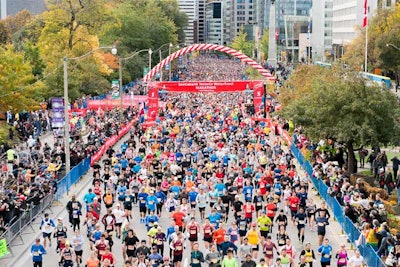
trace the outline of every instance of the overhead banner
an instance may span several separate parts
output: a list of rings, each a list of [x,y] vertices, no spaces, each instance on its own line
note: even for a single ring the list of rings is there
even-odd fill
[[[214,93],[235,92],[239,92],[247,90],[253,90],[253,88],[261,86],[262,89],[264,81],[260,80],[254,80],[252,81],[201,81],[185,82],[187,81],[173,82],[168,81],[162,82],[153,82],[149,83],[149,87],[155,88],[158,90],[165,90],[168,92],[176,92],[199,93]]]

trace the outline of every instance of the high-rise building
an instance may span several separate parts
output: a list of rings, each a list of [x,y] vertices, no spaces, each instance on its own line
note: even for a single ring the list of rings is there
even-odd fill
[[[302,57],[302,51],[300,51],[300,34],[307,34],[308,30],[308,22],[310,18],[310,14],[312,5],[312,0],[275,0],[275,5],[276,13],[275,11],[276,24],[275,35],[277,43],[277,47],[278,61],[286,59],[287,60],[295,62]],[[269,13],[271,2],[271,0],[265,0],[266,7],[264,14],[264,28],[269,28]],[[308,46],[306,43],[301,46]]]
[[[331,53],[332,49],[332,28],[333,6],[333,0],[322,0],[316,1],[314,0],[312,8],[312,35],[311,39],[312,49],[313,53],[312,54],[313,60],[318,61],[325,61],[326,57],[326,53]]]
[[[198,0],[198,7],[197,26],[197,43],[203,43],[205,42],[206,28],[206,6],[207,0]]]
[[[209,0],[206,5],[206,43],[217,44],[223,44],[223,27],[222,14],[223,16],[222,6],[223,4],[221,0]]]
[[[188,18],[188,24],[186,28],[184,30],[185,36],[185,40],[186,44],[192,44],[196,41],[197,43],[198,35],[198,26],[199,4],[199,0],[178,0],[178,2],[179,10],[184,13],[187,14]]]
[[[335,46],[341,47],[353,40],[359,32],[356,28],[362,27],[363,20],[364,14],[364,1],[344,0],[333,0],[333,6],[332,29],[332,45]],[[376,10],[377,8],[377,0],[368,0],[368,17],[371,18]]]
[[[0,0],[0,19],[4,19],[8,16],[10,15],[14,16],[15,15],[20,11],[24,9],[28,10],[31,14],[38,14],[42,12],[46,9],[46,1],[44,0]]]

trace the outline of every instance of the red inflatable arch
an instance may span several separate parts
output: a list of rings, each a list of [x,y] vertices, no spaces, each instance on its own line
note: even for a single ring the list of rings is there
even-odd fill
[[[172,54],[160,62],[149,72],[144,76],[143,81],[146,82],[150,81],[153,77],[169,63],[173,60],[183,55],[196,51],[207,50],[211,50],[224,52],[237,58],[255,69],[260,72],[260,74],[268,79],[268,80],[273,81],[275,80],[274,76],[269,73],[269,71],[264,68],[259,64],[252,59],[240,52],[228,47],[220,45],[212,44],[195,44],[188,46],[177,51]]]

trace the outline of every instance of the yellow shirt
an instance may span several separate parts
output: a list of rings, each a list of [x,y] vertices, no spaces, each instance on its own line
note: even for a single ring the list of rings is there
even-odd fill
[[[259,243],[259,236],[257,230],[252,230],[251,228],[248,232],[248,240],[249,244],[254,245],[258,245]]]

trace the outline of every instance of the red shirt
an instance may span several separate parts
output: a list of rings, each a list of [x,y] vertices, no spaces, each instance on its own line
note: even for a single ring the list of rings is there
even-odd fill
[[[296,196],[291,196],[288,198],[289,204],[289,206],[290,210],[297,211],[298,207],[298,206],[300,203],[300,199]]]
[[[247,203],[243,205],[243,210],[245,214],[246,219],[247,218],[250,218],[251,220],[252,216],[253,211],[254,213],[255,208],[253,204],[247,204]]]
[[[172,213],[172,217],[175,221],[175,224],[180,227],[184,226],[183,225],[183,219],[185,216],[185,214],[183,212],[179,211]]]

